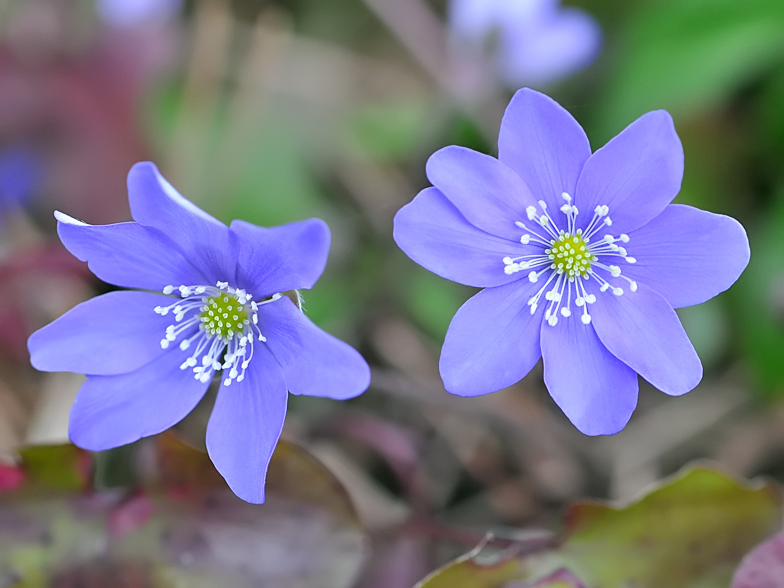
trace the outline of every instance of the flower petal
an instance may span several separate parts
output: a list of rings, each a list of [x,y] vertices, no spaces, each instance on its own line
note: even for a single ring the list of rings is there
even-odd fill
[[[608,292],[599,293],[592,281],[591,286],[597,298],[596,303],[591,305],[592,323],[600,340],[610,352],[660,390],[671,395],[680,395],[692,390],[701,380],[703,367],[675,312],[667,301],[658,293],[640,283],[636,292],[626,291],[622,296],[614,296]]]
[[[92,376],[83,384],[71,409],[69,424],[69,436],[75,444],[85,449],[99,451],[130,443],[144,437],[160,433],[180,421],[194,408],[206,391],[209,384],[195,379],[190,369],[181,370],[180,366],[187,355],[175,347],[153,361],[130,373],[112,376]]]
[[[516,241],[521,237],[521,230],[514,222],[526,220],[526,207],[537,204],[528,188],[514,171],[493,157],[460,146],[448,146],[434,153],[427,161],[426,174],[431,183],[443,193],[471,224],[488,233]]]
[[[497,286],[514,281],[526,274],[520,273],[505,275],[503,257],[537,252],[521,244],[518,239],[513,242],[488,234],[469,223],[453,204],[436,188],[427,188],[419,193],[412,202],[403,207],[396,215],[394,221],[394,238],[397,244],[413,261],[439,276],[462,284],[479,287]]]
[[[684,166],[684,157],[681,143],[676,133],[672,119],[666,111],[661,110],[644,114],[589,158],[578,181],[575,197],[575,204],[581,212],[580,218],[583,229],[590,223],[596,205],[607,205],[613,224],[613,234],[620,232],[630,232],[644,225],[660,213],[673,200],[680,190]]]
[[[561,320],[553,327],[543,321],[541,332],[541,343],[544,366],[544,381],[551,396],[573,424],[586,435],[612,435],[623,429],[629,420],[637,404],[638,384],[637,374],[607,350],[597,336],[592,325],[584,325],[577,316]]]
[[[733,218],[704,211],[685,205],[668,205],[664,211],[650,222],[630,235],[630,241],[626,248],[638,261],[633,265],[625,264],[622,269],[624,275],[645,284],[659,293],[674,307],[678,308],[702,303],[730,287],[738,278],[749,262],[750,253],[748,239],[742,226]]]
[[[500,60],[499,66],[508,85],[524,83],[540,86],[553,82],[588,65],[596,56],[601,42],[601,31],[596,21],[583,11],[572,9],[546,10],[541,14],[532,15],[533,19],[510,21],[500,38],[499,56]]]
[[[154,228],[164,233],[175,243],[185,257],[206,276],[208,285],[213,285],[219,281],[233,281],[235,275],[236,253],[228,227],[203,211],[180,195],[161,175],[155,165],[150,162],[142,162],[133,166],[128,176],[129,201],[133,218],[142,225]]]
[[[205,283],[206,277],[185,259],[174,244],[162,233],[134,222],[95,226],[86,224],[58,211],[54,213],[58,221],[58,233],[63,243],[70,252],[80,260],[88,262],[90,270],[103,281],[122,287],[161,290],[168,285],[178,286]]]
[[[496,391],[515,384],[531,370],[540,358],[540,326],[545,305],[541,305],[532,316],[527,302],[543,284],[520,280],[511,284],[483,290],[471,298],[457,311],[448,329],[441,355],[439,367],[446,391],[461,396],[476,396]]]
[[[95,375],[113,375],[131,372],[153,360],[164,352],[159,343],[173,320],[171,316],[161,316],[153,311],[156,306],[166,306],[172,303],[172,298],[156,294],[140,292],[111,292],[81,303],[53,322],[32,334],[28,341],[32,364],[37,369],[44,371],[65,371]]]
[[[267,341],[267,345],[282,368],[285,375],[287,389],[293,394],[328,397],[340,400],[351,398],[365,391],[370,384],[370,372],[367,363],[355,349],[318,328],[286,297],[282,297],[279,301],[259,307],[259,326]]]
[[[209,456],[234,493],[243,500],[253,503],[263,503],[265,499],[264,486],[269,463],[282,431],[286,414],[287,400],[286,384],[282,370],[268,349],[261,344],[256,351],[243,381],[221,386],[207,429],[206,442]]]
[[[237,219],[231,223],[231,232],[237,243],[238,254],[237,271],[237,282],[239,286],[252,292],[255,297],[266,297],[273,294],[301,288],[311,288],[322,273],[327,261],[330,239],[329,227],[321,219],[311,219],[272,228],[262,228]]]
[[[566,110],[546,95],[524,87],[514,95],[503,117],[499,138],[499,160],[519,174],[536,200],[544,200],[550,208],[550,213],[555,215],[564,202],[560,195],[565,192],[574,196],[579,175],[585,163],[591,155],[590,143],[582,128]]]

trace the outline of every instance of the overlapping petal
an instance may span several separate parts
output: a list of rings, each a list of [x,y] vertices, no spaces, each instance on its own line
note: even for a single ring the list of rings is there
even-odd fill
[[[488,233],[512,240],[519,240],[521,232],[514,222],[526,220],[526,207],[537,204],[528,188],[516,173],[497,159],[463,147],[450,146],[437,151],[427,160],[426,173],[431,183],[442,192],[471,224]]]
[[[367,363],[355,349],[318,328],[286,296],[277,301],[259,308],[259,325],[270,349],[283,370],[287,388],[292,394],[328,397],[340,400],[354,397],[366,390],[370,382],[370,372]]]
[[[160,343],[165,334],[166,327],[172,323],[172,316],[165,317],[155,313],[153,309],[157,306],[166,306],[172,303],[172,299],[162,295],[140,292],[113,292],[90,299],[78,305],[50,324],[32,334],[28,342],[32,364],[37,369],[45,371],[63,371],[99,375],[113,375],[131,372],[153,360],[163,353]]]
[[[87,262],[91,271],[102,280],[108,283],[123,287],[156,290],[160,291],[167,285],[185,285],[203,283],[208,279],[185,258],[168,238],[158,230],[146,227],[134,222],[105,225],[88,225],[58,211],[55,215],[58,221],[58,233],[63,243],[70,252],[79,259]]]
[[[556,210],[564,203],[560,195],[565,192],[573,196],[580,172],[591,154],[590,144],[582,128],[566,110],[550,98],[538,92],[525,88],[515,94],[505,112],[499,136],[499,160],[517,172],[523,180],[536,200],[544,200],[552,210]]]
[[[308,220],[271,228],[259,227],[238,219],[231,223],[231,231],[238,253],[236,283],[253,293],[256,297],[266,297],[276,293],[303,288],[307,289],[312,287],[320,276],[326,264],[330,241],[329,227],[320,219]]]
[[[456,313],[448,329],[441,355],[439,367],[446,391],[461,396],[475,396],[490,393],[512,385],[524,377],[534,366],[541,356],[539,329],[544,311],[542,304],[532,316],[527,302],[540,288],[542,284],[521,280],[514,283],[483,290],[467,301]]]
[[[521,244],[518,237],[514,242],[486,233],[468,222],[453,204],[436,188],[427,188],[419,193],[412,202],[405,206],[396,214],[394,222],[394,238],[399,247],[415,262],[440,276],[465,285],[480,287],[498,286],[524,277],[523,273],[504,274],[503,257],[523,255],[531,252],[531,248]],[[518,235],[522,233],[518,228]]]
[[[664,211],[650,222],[632,233],[627,249],[637,259],[637,263],[623,266],[623,274],[654,289],[676,308],[702,303],[730,287],[737,279],[748,264],[750,253],[748,239],[742,226],[733,218],[704,211],[685,205],[668,205]]]
[[[180,195],[172,185],[164,179],[152,162],[142,162],[133,166],[128,176],[129,201],[133,218],[142,225],[154,228],[166,234],[176,245],[185,257],[201,270],[206,277],[210,286],[220,281],[234,280],[237,257],[236,246],[227,226],[206,213]]]
[[[596,303],[591,305],[594,326],[600,340],[610,352],[660,390],[671,395],[680,395],[692,390],[702,379],[702,365],[675,312],[667,301],[658,293],[640,283],[636,292],[626,292],[620,296],[596,292]]]
[[[575,203],[581,212],[582,227],[587,226],[597,205],[608,205],[614,234],[630,232],[642,226],[661,213],[680,191],[684,166],[684,157],[681,143],[675,130],[671,116],[665,111],[660,110],[643,115],[591,156],[586,163],[577,184]]]
[[[541,329],[541,343],[544,367],[544,381],[551,396],[573,424],[586,435],[612,435],[623,429],[629,420],[637,404],[638,380],[636,372],[612,355],[599,340],[592,325],[586,325],[575,317],[558,322],[554,327],[543,321]]]
[[[99,451],[130,443],[144,437],[160,433],[177,423],[193,409],[205,393],[209,384],[197,380],[190,369],[181,370],[180,365],[188,355],[176,348],[166,352],[137,370],[126,374],[110,376],[92,376],[83,384],[71,409],[69,424],[69,436],[76,445],[89,450]]]
[[[206,442],[209,456],[234,493],[245,501],[253,503],[263,503],[265,498],[264,487],[268,466],[284,425],[287,405],[286,384],[282,370],[269,350],[263,345],[259,345],[255,351],[244,380],[221,387],[207,427]]]

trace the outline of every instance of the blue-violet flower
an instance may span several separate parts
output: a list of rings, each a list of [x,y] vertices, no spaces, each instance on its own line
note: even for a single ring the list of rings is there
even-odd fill
[[[702,366],[673,309],[701,303],[730,287],[747,265],[750,253],[744,228],[734,219],[671,202],[680,190],[684,166],[683,150],[668,112],[656,110],[641,117],[594,154],[582,128],[568,112],[545,95],[526,88],[517,92],[505,113],[500,130],[498,159],[453,145],[434,153],[427,163],[427,176],[434,187],[426,188],[395,215],[395,241],[411,259],[440,276],[467,285],[485,288],[460,307],[447,331],[439,368],[447,391],[470,397],[502,389],[519,381],[543,357],[545,383],[554,400],[579,430],[590,435],[617,433],[625,426],[637,404],[638,374],[667,394],[680,395],[694,388],[702,376]]]
[[[495,38],[496,44],[494,58],[499,75],[506,85],[517,88],[523,85],[539,86],[555,82],[589,65],[597,55],[601,42],[601,32],[595,20],[585,12],[574,8],[562,8],[558,0],[451,0],[449,7],[449,18],[450,28],[457,39],[479,49],[487,43],[488,39]]]
[[[312,287],[326,266],[330,232],[323,220],[313,219],[273,228],[261,228],[237,219],[228,227],[187,201],[163,178],[152,163],[135,164],[127,179],[133,222],[92,227],[57,211],[59,236],[67,248],[106,283],[148,291],[114,291],[86,301],[29,337],[32,365],[43,371],[70,371],[88,375],[70,412],[69,433],[73,443],[90,450],[107,450],[162,431],[184,418],[202,398],[215,374],[220,374],[222,382],[207,428],[206,443],[210,457],[233,491],[247,502],[263,502],[265,473],[284,424],[288,393],[346,399],[363,392],[369,384],[369,367],[357,351],[314,326],[284,292]]]

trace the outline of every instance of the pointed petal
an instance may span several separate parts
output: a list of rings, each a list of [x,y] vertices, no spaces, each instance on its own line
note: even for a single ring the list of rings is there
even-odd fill
[[[525,277],[523,273],[505,274],[503,260],[505,256],[515,256],[539,252],[520,244],[519,238],[512,242],[482,231],[467,221],[454,205],[437,188],[427,188],[419,193],[412,202],[400,209],[394,218],[394,238],[399,247],[415,262],[442,277],[462,284],[479,287],[497,286]]]
[[[203,211],[180,195],[169,182],[163,178],[154,164],[150,162],[142,162],[133,166],[128,176],[129,201],[133,218],[142,225],[159,230],[169,237],[177,246],[185,257],[206,276],[209,285],[213,285],[218,281],[231,281],[235,280],[236,255],[228,227]]]
[[[483,290],[467,301],[456,313],[448,329],[441,355],[439,367],[446,391],[461,396],[476,396],[496,391],[515,384],[531,370],[540,358],[540,329],[544,307],[542,303],[532,316],[526,302],[543,286],[541,282],[532,284],[527,280],[521,280],[511,284]]]
[[[680,191],[684,166],[683,150],[671,117],[665,110],[646,113],[591,156],[587,162],[578,182],[575,203],[581,213],[583,228],[590,222],[596,205],[605,205],[609,207],[609,215],[613,222],[612,233],[630,232],[642,226],[661,213]]]
[[[331,336],[317,327],[286,297],[282,297],[279,301],[259,307],[259,326],[267,341],[266,343],[285,373],[286,386],[291,393],[325,397],[341,400],[354,397],[365,391],[369,385],[370,379],[369,367],[361,355],[349,345]]]
[[[81,303],[51,323],[31,335],[28,342],[32,363],[35,368],[44,371],[65,371],[95,375],[113,375],[131,372],[153,360],[163,353],[160,343],[168,326],[173,323],[173,316],[160,316],[153,311],[156,306],[167,306],[173,302],[172,298],[157,294],[138,292],[111,292]]]
[[[436,152],[428,159],[426,168],[427,176],[431,183],[443,193],[470,223],[487,233],[515,241],[519,240],[522,232],[514,223],[526,220],[526,207],[537,204],[528,188],[516,173],[495,158],[458,146],[448,146]]]
[[[205,283],[206,277],[184,258],[175,245],[162,233],[134,222],[105,225],[88,225],[58,211],[54,213],[58,221],[58,233],[63,243],[70,252],[80,260],[88,262],[90,270],[103,281],[122,287],[147,289],[160,291],[167,285],[188,285]]]
[[[636,292],[625,291],[621,296],[595,291],[596,303],[591,305],[592,323],[601,341],[610,352],[660,390],[671,395],[681,395],[693,389],[702,379],[702,365],[675,312],[663,297],[641,283]]]
[[[271,228],[262,228],[237,219],[231,223],[231,232],[237,243],[238,254],[237,271],[237,282],[239,286],[252,292],[255,297],[266,297],[273,294],[301,288],[311,288],[322,273],[327,261],[330,239],[329,227],[321,219],[312,219]]]
[[[209,456],[234,493],[243,500],[253,503],[263,503],[265,499],[264,488],[268,465],[283,429],[287,405],[287,395],[283,372],[267,348],[261,345],[256,351],[243,381],[221,386],[207,429],[206,442]]]
[[[553,327],[543,321],[541,332],[541,343],[544,367],[544,381],[551,396],[573,424],[585,435],[612,435],[623,429],[629,420],[637,404],[638,384],[637,374],[607,350],[597,336],[592,325],[584,325],[577,315],[561,320]]]
[[[153,361],[130,373],[112,376],[92,376],[82,386],[72,407],[69,422],[69,436],[75,444],[85,449],[99,451],[130,443],[144,437],[160,433],[177,423],[193,409],[205,393],[209,384],[195,379],[190,369],[181,370],[180,365],[188,355],[176,348],[166,352]]]
[[[551,215],[561,214],[557,210],[564,204],[561,195],[564,191],[574,197],[579,174],[591,154],[589,141],[582,128],[564,108],[545,95],[524,87],[514,95],[503,117],[499,138],[499,160],[519,174],[536,200],[544,200],[550,208]]]
[[[624,275],[648,286],[663,296],[674,308],[678,308],[702,303],[730,287],[738,278],[749,262],[750,253],[748,240],[744,228],[734,219],[683,205],[669,205],[664,211],[650,222],[630,235],[630,241],[626,248],[638,261],[634,264],[625,264],[622,269]]]

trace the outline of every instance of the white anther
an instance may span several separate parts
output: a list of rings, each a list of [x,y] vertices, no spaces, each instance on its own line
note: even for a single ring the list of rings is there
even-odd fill
[[[585,304],[585,300],[583,297],[579,296],[575,299],[575,305],[579,307],[581,307]]]
[[[618,248],[618,252],[621,256],[625,257],[627,255],[627,251],[624,247],[620,247]]]
[[[583,314],[581,317],[581,322],[586,325],[590,324],[591,322],[591,315],[587,314]]]
[[[538,281],[538,275],[536,271],[533,271],[528,274],[528,278],[531,283],[534,283]]]
[[[588,304],[592,304],[596,302],[596,298],[595,295],[591,294],[590,294],[586,296],[585,299]]]
[[[554,326],[557,324],[558,320],[557,316],[555,315],[553,315],[548,318],[547,317],[547,321],[550,326]]]
[[[505,265],[509,265],[513,263],[513,259],[511,257],[507,256],[503,258],[502,261]]]
[[[617,287],[612,289],[613,294],[617,296],[621,296],[623,293],[623,289],[619,287]]]
[[[604,224],[608,226],[610,226],[612,225],[612,221],[610,217],[606,217],[604,220]]]
[[[636,281],[630,281],[630,289],[632,292],[636,292],[638,288],[638,283],[637,285]]]
[[[615,239],[612,235],[606,234],[603,238],[603,239],[606,243],[611,244],[615,241]]]
[[[167,295],[171,294],[174,290],[174,286],[170,285],[164,286],[163,293]]]
[[[568,215],[571,211],[571,209],[572,207],[568,203],[561,206],[560,209],[563,213]]]
[[[547,209],[547,205],[544,200],[539,200],[538,203],[542,210],[546,210]]]
[[[619,237],[622,242],[627,243],[630,241],[630,237],[626,234],[621,234]]]
[[[568,193],[564,192],[563,192],[561,196],[566,202],[571,202],[572,198]]]
[[[506,265],[504,269],[505,274],[510,275],[516,272],[516,267],[515,267],[512,265]]]
[[[621,271],[620,267],[614,265],[610,265],[609,268],[612,277],[618,277],[621,275]]]
[[[633,257],[629,256],[626,256],[625,259],[628,263],[633,264],[637,262],[637,259]]]
[[[526,245],[529,244],[531,237],[529,234],[526,234],[522,235],[520,240],[522,244]]]
[[[564,307],[563,309],[562,307],[560,313],[561,311],[562,316],[567,317],[571,316],[572,313],[571,312],[568,308]]]
[[[609,283],[605,282],[600,288],[601,293],[602,292],[606,292],[610,287]]]
[[[529,220],[534,220],[534,219],[537,215],[537,211],[535,207],[533,206],[528,206],[526,209],[526,213]]]
[[[170,341],[167,339],[162,339],[160,342],[161,347],[162,349],[166,349],[169,347]]]
[[[525,229],[525,224],[519,221],[515,221],[515,225],[519,228],[521,229]]]
[[[179,344],[179,348],[184,351],[185,350],[189,348],[190,344],[190,340],[186,339]]]

